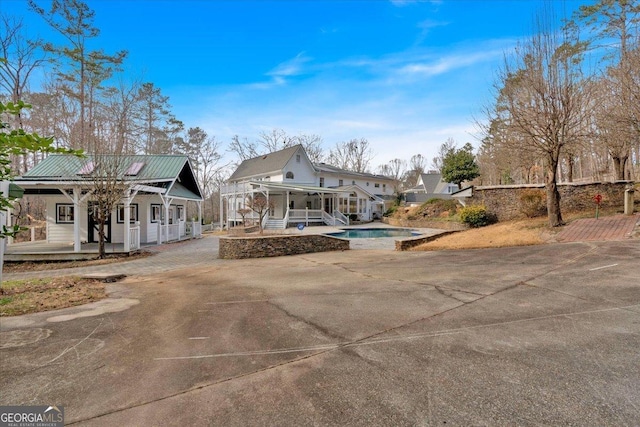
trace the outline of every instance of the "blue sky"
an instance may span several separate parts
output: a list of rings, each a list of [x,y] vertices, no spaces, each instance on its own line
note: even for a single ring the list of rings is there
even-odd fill
[[[255,140],[260,132],[280,128],[291,134],[305,133],[322,135],[327,152],[336,143],[354,138],[366,138],[374,149],[373,167],[395,158],[408,159],[416,153],[431,159],[445,140],[452,137],[460,146],[469,141],[478,147],[474,119],[482,117],[481,108],[490,98],[494,76],[505,52],[530,33],[533,14],[543,6],[542,0],[436,0],[318,1],[86,0],[96,14],[95,23],[102,33],[89,44],[91,49],[103,48],[108,52],[125,49],[129,51],[125,69],[127,76],[155,83],[170,99],[174,114],[188,127],[199,126],[225,144],[235,135]],[[54,37],[40,18],[27,10],[26,0],[0,0],[2,13],[24,17],[29,36]],[[560,15],[569,14],[585,1],[554,2]],[[43,1],[39,3],[46,8],[51,1]]]

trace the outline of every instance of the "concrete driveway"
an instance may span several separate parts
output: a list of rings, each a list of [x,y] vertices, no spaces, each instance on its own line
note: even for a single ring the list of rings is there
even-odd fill
[[[528,247],[447,252],[401,252],[362,250],[254,260],[216,261],[208,265],[129,278],[113,287],[113,298],[92,306],[1,321],[0,404],[64,405],[67,425],[107,426],[122,425],[240,426],[255,425],[567,425],[604,426],[639,425],[640,413],[640,245],[636,239],[617,242],[568,243]]]

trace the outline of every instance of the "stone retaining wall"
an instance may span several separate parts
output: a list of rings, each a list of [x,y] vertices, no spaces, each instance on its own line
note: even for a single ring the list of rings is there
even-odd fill
[[[465,230],[469,228],[467,225],[454,221],[417,220],[401,219],[390,217],[384,217],[381,221],[386,224],[394,226],[414,228],[430,228],[457,231]]]
[[[455,233],[462,230],[451,230],[435,235],[423,237],[419,237],[407,238],[395,241],[395,251],[405,251],[425,243],[433,241],[439,238],[450,234]]]
[[[271,257],[329,251],[340,251],[349,249],[349,240],[321,235],[294,235],[292,236],[272,236],[238,237],[220,237],[219,242],[219,258],[224,259],[238,259]]]
[[[588,210],[595,210],[594,197],[598,194],[602,195],[601,207],[623,209],[625,188],[633,182],[625,181],[619,181],[611,183],[575,183],[557,184],[561,197],[561,208],[563,212],[578,212]],[[478,204],[484,204],[489,212],[495,214],[500,221],[515,219],[523,217],[521,201],[521,197],[524,192],[538,191],[545,192],[545,184],[535,185],[473,187],[473,196],[465,200],[467,205]]]

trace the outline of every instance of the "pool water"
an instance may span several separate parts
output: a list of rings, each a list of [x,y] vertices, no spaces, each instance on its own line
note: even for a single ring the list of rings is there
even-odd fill
[[[371,228],[369,229],[350,229],[335,233],[329,233],[328,235],[335,237],[351,239],[364,238],[374,238],[397,237],[412,237],[420,234],[416,233],[409,229],[376,228]]]

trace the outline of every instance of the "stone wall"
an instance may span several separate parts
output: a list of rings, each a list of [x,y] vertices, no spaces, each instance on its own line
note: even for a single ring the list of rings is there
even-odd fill
[[[561,208],[563,212],[578,212],[588,210],[595,210],[594,197],[598,194],[602,195],[601,206],[607,208],[618,208],[622,211],[624,204],[624,192],[628,185],[633,184],[628,181],[619,181],[611,183],[577,183],[557,184],[561,197]],[[526,192],[536,191],[545,192],[544,184],[538,185],[502,186],[480,187],[474,187],[472,197],[466,199],[466,204],[484,204],[489,212],[495,214],[500,221],[514,219],[523,217],[521,197]]]
[[[428,228],[441,229],[455,231],[467,230],[469,227],[465,224],[455,221],[420,220],[411,220],[402,218],[385,217],[380,221],[393,226],[416,228]]]
[[[271,257],[329,251],[340,251],[349,249],[349,240],[321,235],[295,235],[293,236],[272,236],[238,237],[220,237],[219,244],[219,258],[226,259],[237,259]]]
[[[423,237],[417,237],[401,239],[395,241],[395,251],[406,251],[412,248],[420,245],[426,243],[433,241],[439,238],[450,234],[455,233],[462,230],[451,230],[435,235]]]

